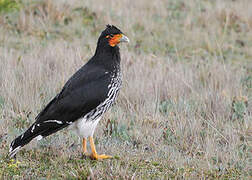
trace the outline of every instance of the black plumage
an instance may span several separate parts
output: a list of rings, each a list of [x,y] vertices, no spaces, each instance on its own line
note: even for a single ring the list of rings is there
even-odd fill
[[[59,94],[51,100],[51,101],[38,115],[35,121],[28,130],[14,140],[12,142],[10,146],[10,156],[14,156],[19,149],[36,137],[40,138],[45,137],[62,129],[81,119],[81,124],[79,123],[77,128],[81,129],[83,124],[88,123],[86,122],[99,120],[102,115],[113,103],[121,86],[120,55],[117,44],[124,41],[129,42],[128,38],[117,28],[115,26],[107,25],[106,29],[101,34],[98,40],[96,51],[93,57],[82,67],[68,80]],[[83,132],[83,139],[93,135],[88,132],[88,135]]]

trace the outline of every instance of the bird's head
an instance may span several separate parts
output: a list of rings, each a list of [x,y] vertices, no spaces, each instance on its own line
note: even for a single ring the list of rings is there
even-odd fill
[[[99,40],[100,41],[106,42],[112,47],[114,47],[121,42],[129,42],[129,41],[128,37],[123,34],[118,28],[113,25],[107,25],[105,30],[101,33]]]

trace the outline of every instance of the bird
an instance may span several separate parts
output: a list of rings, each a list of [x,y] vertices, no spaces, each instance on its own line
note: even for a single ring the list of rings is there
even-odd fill
[[[112,156],[103,154],[99,155],[96,150],[93,137],[96,126],[104,114],[114,103],[118,95],[118,93],[122,85],[122,75],[120,65],[120,60],[121,62],[119,43],[124,42],[129,42],[129,38],[119,29],[113,25],[107,25],[98,38],[97,45],[94,55],[78,71],[73,74],[65,84],[62,89],[45,107],[36,117],[34,123],[22,134],[16,138],[10,143],[9,154],[10,158],[16,157],[16,153],[25,145],[35,138],[40,140],[66,127],[75,131],[82,141],[82,147],[84,155],[96,160],[112,158]],[[89,141],[91,150],[91,154],[88,154],[87,147],[87,141]]]

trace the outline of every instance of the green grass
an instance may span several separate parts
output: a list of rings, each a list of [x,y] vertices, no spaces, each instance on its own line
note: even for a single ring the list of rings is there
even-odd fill
[[[252,3],[248,0],[225,1],[217,0],[188,0],[148,1],[144,0],[134,1],[114,1],[100,0],[95,3],[91,1],[42,1],[28,0],[20,1],[0,0],[0,147],[0,179],[199,179],[250,179],[252,175],[251,163],[252,111],[252,22],[251,13]],[[93,55],[100,32],[104,29],[106,24],[115,24],[130,38],[130,44],[120,46],[122,59],[123,87],[116,104],[105,116],[99,124],[95,133],[95,141],[98,152],[113,155],[113,159],[101,161],[94,161],[81,156],[81,146],[79,138],[69,130],[65,129],[39,142],[33,141],[18,153],[16,161],[11,161],[7,155],[10,142],[28,127],[40,111],[60,90],[69,77]]]
[[[79,179],[91,177],[92,178],[97,178],[103,176],[103,178],[114,179],[127,179],[131,178],[146,179],[167,179],[171,178],[172,179],[176,178],[183,179],[191,177],[199,178],[201,177],[213,179],[235,179],[248,176],[250,174],[243,174],[243,172],[236,168],[220,169],[222,168],[214,168],[210,170],[205,170],[198,167],[190,166],[189,165],[179,168],[176,167],[168,161],[148,160],[129,154],[127,161],[118,157],[105,161],[95,161],[79,156],[58,156],[52,153],[50,148],[36,151],[33,150],[21,152],[22,160],[12,161],[6,158],[2,158],[1,163],[1,169],[0,173],[3,178],[28,178],[36,174],[36,178],[40,178],[44,177],[48,179]]]
[[[0,13],[3,13],[1,14],[11,12],[17,10],[21,8],[21,3],[19,1],[11,0],[1,0],[0,3]]]

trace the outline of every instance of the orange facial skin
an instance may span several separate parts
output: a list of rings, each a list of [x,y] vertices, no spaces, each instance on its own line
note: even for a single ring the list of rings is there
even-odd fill
[[[115,46],[119,43],[120,43],[120,39],[121,39],[123,35],[121,34],[116,34],[112,37],[108,35],[108,36],[105,37],[108,38],[109,38],[109,42],[110,46],[114,47]]]

